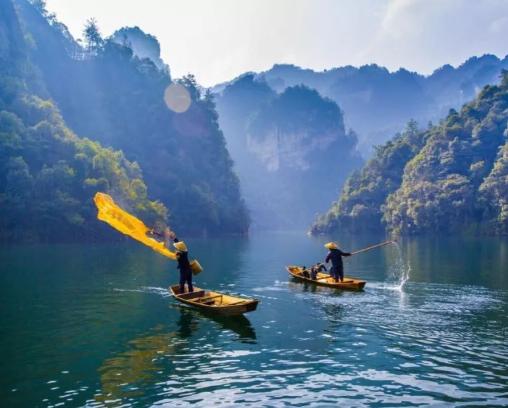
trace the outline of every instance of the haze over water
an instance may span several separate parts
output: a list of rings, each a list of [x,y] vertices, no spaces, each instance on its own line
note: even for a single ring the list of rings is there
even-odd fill
[[[309,238],[301,233],[257,234],[247,239],[230,238],[188,241],[192,252],[206,268],[196,281],[197,285],[258,297],[261,301],[257,311],[241,319],[212,319],[176,303],[167,293],[166,287],[177,279],[175,265],[147,249],[129,241],[115,245],[20,246],[0,249],[2,305],[0,316],[2,331],[0,349],[4,351],[0,373],[1,399],[6,406],[108,406],[189,405],[197,402],[200,406],[241,404],[254,406],[315,405],[395,406],[430,405],[508,405],[508,276],[508,241],[504,239],[418,239],[401,242],[402,261],[411,265],[409,280],[401,289],[397,289],[403,269],[395,246],[369,252],[347,261],[346,271],[368,281],[365,292],[335,292],[326,288],[314,288],[290,280],[283,267],[288,263],[310,264],[326,254],[320,239]],[[345,249],[356,249],[377,241],[380,237],[339,237]]]

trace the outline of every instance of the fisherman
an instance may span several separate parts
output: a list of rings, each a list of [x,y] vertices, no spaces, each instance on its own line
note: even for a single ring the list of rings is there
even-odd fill
[[[177,266],[180,271],[180,288],[179,293],[181,294],[185,292],[185,283],[188,287],[188,292],[193,292],[192,275],[192,271],[188,255],[188,250],[185,243],[177,238],[175,233],[168,228],[164,229],[164,235],[167,247],[169,248],[169,240],[172,239],[173,241],[173,245],[176,250],[176,254],[178,266]]]
[[[341,251],[338,246],[335,242],[329,242],[324,245],[329,251],[328,255],[327,255],[325,260],[325,264],[331,261],[332,265],[329,271],[331,276],[335,279],[335,283],[339,281],[343,282],[344,277],[344,273],[342,257],[345,256],[351,256],[351,253]]]

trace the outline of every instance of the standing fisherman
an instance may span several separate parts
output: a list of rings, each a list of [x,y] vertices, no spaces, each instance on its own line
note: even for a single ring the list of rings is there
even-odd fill
[[[180,286],[179,293],[181,294],[185,292],[185,283],[187,283],[188,288],[188,292],[193,292],[192,275],[192,271],[188,255],[188,250],[185,243],[177,238],[175,233],[168,228],[165,228],[164,234],[166,245],[169,249],[169,240],[173,238],[173,246],[175,247],[178,266],[177,266],[180,271]]]
[[[336,283],[340,280],[342,283],[344,278],[344,273],[342,257],[345,256],[351,256],[351,253],[341,251],[338,246],[335,242],[330,242],[324,245],[329,251],[328,255],[326,256],[325,263],[327,263],[331,261],[332,265],[330,269],[330,275],[334,278]]]

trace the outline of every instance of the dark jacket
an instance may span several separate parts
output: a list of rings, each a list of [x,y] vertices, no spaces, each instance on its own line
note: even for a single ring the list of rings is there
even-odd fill
[[[176,254],[178,266],[177,267],[181,272],[185,271],[189,271],[192,269],[191,268],[188,256],[188,252],[184,251],[177,251]],[[179,242],[178,238],[174,238],[174,243]]]
[[[339,270],[343,270],[343,264],[342,257],[345,256],[351,256],[351,253],[344,252],[339,249],[331,249],[327,256],[324,263],[328,263],[330,260],[332,264],[332,267],[337,269]]]

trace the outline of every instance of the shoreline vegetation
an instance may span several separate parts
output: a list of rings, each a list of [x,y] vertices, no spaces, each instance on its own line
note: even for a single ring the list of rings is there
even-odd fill
[[[472,102],[465,104],[460,111],[450,110],[449,115],[437,125],[431,125],[425,130],[418,129],[416,121],[410,121],[405,131],[377,149],[373,158],[368,161],[364,168],[356,172],[347,180],[339,198],[325,214],[319,216],[311,228],[311,234],[331,233],[342,229],[350,232],[371,231],[386,231],[401,235],[440,234],[508,235],[508,71],[503,69],[501,83],[497,85],[487,85]]]

